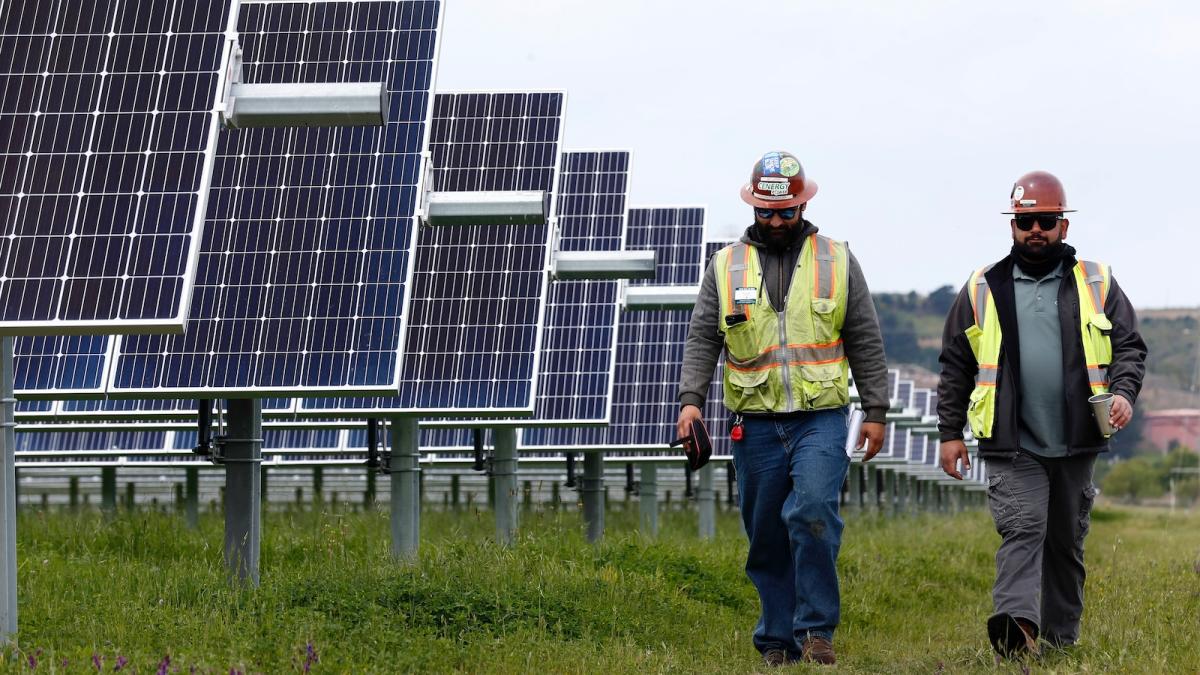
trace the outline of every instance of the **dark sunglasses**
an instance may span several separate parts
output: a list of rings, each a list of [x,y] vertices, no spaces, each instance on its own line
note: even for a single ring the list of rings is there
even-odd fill
[[[753,209],[758,217],[767,220],[771,219],[774,215],[778,215],[782,220],[789,220],[795,217],[798,211],[798,207],[791,207],[780,209],[757,208]]]
[[[1019,230],[1027,232],[1032,230],[1035,224],[1043,231],[1049,231],[1058,226],[1058,221],[1062,219],[1061,214],[1032,214],[1028,215],[1020,215],[1015,217],[1015,225]]]

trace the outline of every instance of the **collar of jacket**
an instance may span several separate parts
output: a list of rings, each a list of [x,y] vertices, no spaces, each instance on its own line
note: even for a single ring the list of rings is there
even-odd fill
[[[991,267],[984,275],[993,296],[1002,334],[1009,337],[1018,335],[1015,298],[1015,284],[1013,278],[1013,270],[1016,264],[1013,255],[1010,253]],[[1005,338],[1002,342],[1002,352],[1009,362],[1014,377],[1019,378],[1020,366],[1019,340]],[[1068,246],[1062,258],[1064,278],[1066,278],[1066,271],[1072,269],[1077,262],[1074,248]]]
[[[808,221],[802,219],[801,226],[801,233],[793,243],[787,250],[795,252],[800,250],[809,236],[819,231],[815,225]],[[750,225],[746,229],[739,241],[765,251],[770,251],[768,245],[756,238],[757,233],[756,229],[758,225]]]

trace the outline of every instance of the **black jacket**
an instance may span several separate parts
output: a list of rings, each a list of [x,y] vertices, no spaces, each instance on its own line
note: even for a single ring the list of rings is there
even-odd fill
[[[992,438],[979,440],[980,455],[1007,456],[1019,450],[1020,358],[1013,272],[1014,261],[1010,255],[994,265],[985,275],[994,299],[1003,337],[999,362],[999,377],[996,394],[996,409]],[[1088,381],[1080,328],[1078,289],[1072,275],[1064,274],[1057,299],[1062,336],[1066,435],[1069,455],[1107,451],[1108,444],[1098,430],[1087,401],[1091,393]],[[964,284],[949,313],[944,327],[938,405],[939,430],[942,441],[961,439],[967,423],[966,412],[978,365],[964,333],[975,322],[968,289]],[[1137,331],[1137,318],[1132,305],[1113,278],[1103,310],[1113,325],[1111,337],[1113,352],[1112,362],[1108,367],[1110,390],[1135,404],[1145,373],[1146,345]],[[1064,270],[1071,270],[1077,259],[1069,254],[1064,260]]]

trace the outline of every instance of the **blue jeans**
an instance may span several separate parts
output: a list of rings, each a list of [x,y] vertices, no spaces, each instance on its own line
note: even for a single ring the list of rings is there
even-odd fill
[[[848,408],[799,413],[781,418],[744,418],[744,439],[732,444],[742,518],[750,542],[746,571],[761,597],[762,613],[752,639],[761,653],[769,649],[784,649],[798,657],[800,641],[809,634],[831,639],[840,617],[840,600],[836,564],[844,524],[839,515],[839,495],[850,463],[844,450],[848,429]]]

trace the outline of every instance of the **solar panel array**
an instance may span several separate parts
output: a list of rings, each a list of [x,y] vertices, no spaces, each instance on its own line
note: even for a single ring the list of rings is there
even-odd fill
[[[380,391],[394,389],[411,270],[409,266],[422,173],[422,159],[440,20],[438,1],[379,2],[242,3],[238,24],[248,82],[267,83],[384,81],[391,110],[385,127],[259,129],[227,131],[221,139],[190,320],[183,336],[128,336],[120,341],[109,392],[118,396],[189,396],[204,392],[283,393],[302,391]]]
[[[304,400],[302,411],[331,416],[360,416],[368,412],[398,411],[436,413],[532,414],[549,274],[550,223],[538,225],[421,228],[416,246],[413,291],[398,396],[383,398],[325,398]],[[437,94],[431,143],[433,187],[434,191],[539,190],[553,193],[558,166],[565,97],[561,92]]]
[[[613,398],[610,426],[601,428],[529,429],[522,433],[523,445],[535,448],[620,448],[631,449],[643,447],[664,448],[674,437],[674,424],[678,414],[676,392],[679,370],[691,312],[687,310],[623,312],[620,317]],[[634,285],[696,285],[700,278],[705,209],[701,207],[630,208],[626,244],[628,250],[655,250],[658,262],[655,280],[630,281]]]
[[[0,15],[0,165],[0,332],[28,333],[179,329],[186,314],[217,129],[229,0],[177,0],[171,4],[148,1],[80,3],[63,0],[6,2]]]
[[[534,416],[490,421],[487,425],[514,424],[526,429],[541,426],[572,426],[605,423],[609,417],[619,310],[618,302],[619,282],[604,280],[555,280],[550,286]],[[560,251],[621,251],[624,245],[626,201],[630,156],[628,151],[599,150],[564,152],[557,193],[557,209]],[[463,430],[424,434],[422,448],[466,447],[472,443],[471,433]],[[449,420],[430,423],[449,426],[464,424]]]

